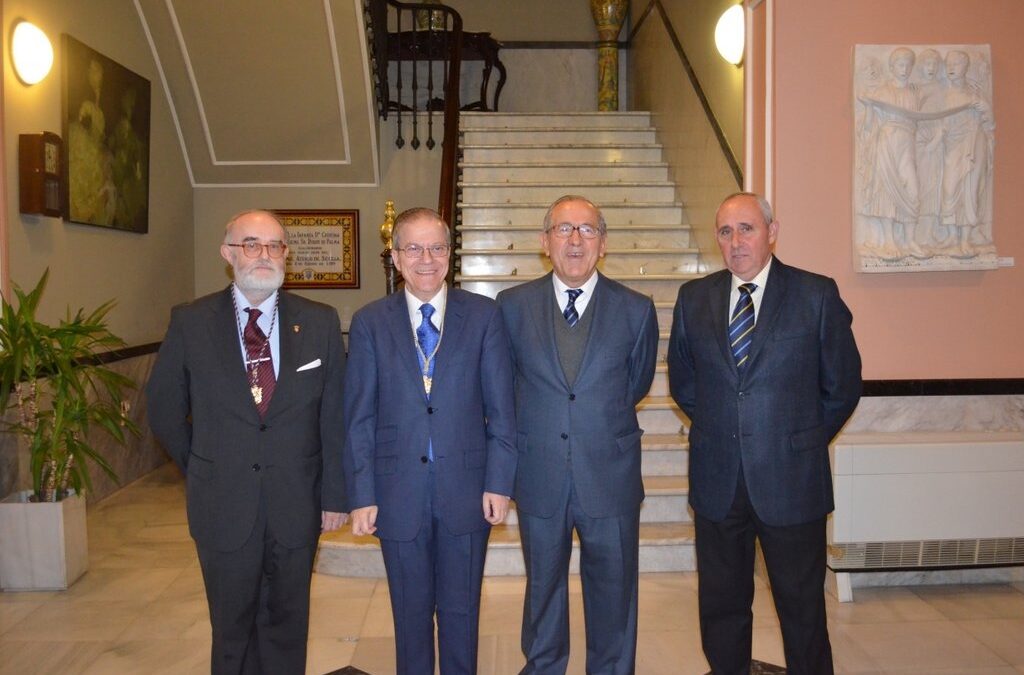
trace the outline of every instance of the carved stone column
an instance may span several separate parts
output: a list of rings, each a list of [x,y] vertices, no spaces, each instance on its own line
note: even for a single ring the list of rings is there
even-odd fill
[[[598,111],[615,111],[619,110],[618,99],[618,55],[617,40],[628,6],[628,0],[590,0],[591,13],[597,28],[599,38],[598,55]]]

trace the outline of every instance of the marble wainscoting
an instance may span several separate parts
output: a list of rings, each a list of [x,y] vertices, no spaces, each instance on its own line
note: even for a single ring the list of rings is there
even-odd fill
[[[1024,395],[977,395],[973,396],[883,396],[862,398],[856,410],[842,433],[879,432],[908,432],[921,431],[934,432],[979,431],[995,432],[1004,431],[1024,431]]]
[[[111,465],[120,480],[116,482],[108,477],[97,467],[91,466],[89,471],[94,487],[87,495],[88,503],[93,503],[113,493],[123,486],[145,475],[168,461],[168,457],[158,444],[150,431],[146,415],[146,402],[144,388],[149,376],[156,354],[152,353],[111,363],[110,368],[130,378],[137,384],[136,388],[125,392],[124,401],[128,408],[130,417],[139,428],[140,436],[129,436],[125,446],[119,445],[105,433],[98,432],[93,437],[101,453]],[[30,459],[25,441],[9,433],[0,433],[0,498],[15,491],[31,488]],[[12,420],[17,414],[17,410],[9,410],[7,414]]]
[[[883,396],[862,398],[855,412],[842,433],[884,432],[1024,432],[1024,395],[966,395],[962,396]],[[1024,567],[919,571],[867,572],[851,574],[853,588],[864,587],[1012,583],[1024,582]],[[969,494],[956,497],[970,499]]]

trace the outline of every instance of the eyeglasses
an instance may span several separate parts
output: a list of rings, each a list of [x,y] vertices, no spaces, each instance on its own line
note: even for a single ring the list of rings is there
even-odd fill
[[[432,258],[444,258],[448,257],[450,250],[450,245],[446,244],[434,244],[426,247],[416,244],[411,244],[403,248],[395,248],[404,253],[408,258],[418,259],[423,257],[425,251],[429,251]]]
[[[269,257],[273,259],[278,259],[283,256],[288,248],[286,244],[280,241],[272,241],[265,244],[255,240],[246,240],[239,244],[233,244],[229,243],[224,245],[232,247],[242,248],[245,257],[254,259],[260,257],[265,247]]]
[[[574,225],[570,223],[561,223],[550,227],[545,231],[559,238],[566,239],[571,238],[573,231],[578,231],[580,236],[584,239],[594,239],[602,234],[600,229],[590,224]]]

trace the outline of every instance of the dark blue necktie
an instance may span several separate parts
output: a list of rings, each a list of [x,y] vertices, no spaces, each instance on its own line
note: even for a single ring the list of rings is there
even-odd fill
[[[563,311],[563,315],[567,322],[570,328],[575,327],[579,320],[579,315],[574,303],[583,292],[581,289],[569,289],[565,291],[569,297],[568,303]]]
[[[434,356],[440,337],[440,332],[430,319],[436,310],[430,303],[424,303],[420,308],[422,319],[421,323],[415,331],[420,349],[419,358],[421,370],[424,374],[424,383],[429,378],[433,377],[435,361]],[[432,440],[428,440],[428,449],[427,454],[429,461],[434,462],[434,455],[432,447]],[[428,401],[430,397],[430,391],[426,391]]]
[[[729,325],[729,339],[731,348],[737,368],[741,368],[748,359],[755,319],[754,306],[751,294],[757,289],[756,284],[744,283],[739,286],[739,297],[731,317]]]
[[[425,303],[419,308],[423,319],[416,331],[416,335],[421,350],[420,361],[421,369],[426,368],[425,375],[432,378],[434,367],[434,361],[432,357],[440,339],[439,329],[430,320],[436,309],[429,303]]]

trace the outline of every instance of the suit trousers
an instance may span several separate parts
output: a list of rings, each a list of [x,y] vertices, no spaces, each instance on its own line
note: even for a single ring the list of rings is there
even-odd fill
[[[604,518],[590,518],[580,507],[569,472],[563,486],[560,506],[549,519],[519,512],[520,530],[527,573],[527,583],[521,641],[527,662],[520,674],[564,675],[568,666],[570,637],[569,628],[568,576],[574,528],[581,542],[580,563],[587,645],[586,673],[597,675],[624,675],[635,672],[637,630],[639,510],[623,515]]]
[[[265,503],[261,500],[257,519],[249,537],[240,549],[228,552],[216,551],[196,544],[205,585],[213,634],[212,645],[211,672],[215,675],[257,675],[261,674],[302,675],[305,671],[308,630],[310,585],[316,542],[300,548],[287,548],[278,543],[268,528]]]
[[[434,618],[436,613],[437,618],[440,671],[442,675],[476,674],[477,667],[480,597],[483,571],[490,528],[453,536],[441,520],[436,489],[435,464],[430,462],[430,487],[426,503],[420,507],[421,525],[415,538],[410,541],[381,540],[394,620],[397,670],[397,675],[422,675],[434,672]]]
[[[760,540],[783,637],[787,672],[791,675],[829,675],[833,672],[832,655],[827,629],[824,593],[826,562],[825,518],[791,526],[771,526],[760,520],[751,506],[741,469],[733,504],[722,522],[714,522],[695,513],[696,550],[698,574],[698,601],[703,648],[714,675],[749,675],[751,658],[752,604],[754,593],[755,538]]]

